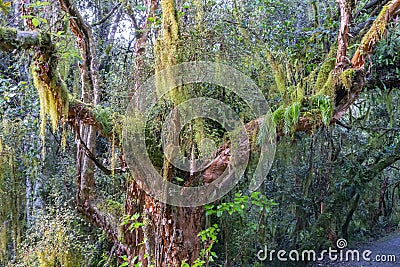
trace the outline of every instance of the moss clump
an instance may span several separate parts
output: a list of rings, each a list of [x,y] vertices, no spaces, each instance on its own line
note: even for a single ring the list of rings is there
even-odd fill
[[[5,49],[11,49],[16,47],[17,46],[16,42],[17,30],[12,28],[4,27],[0,27],[0,48]]]
[[[51,38],[49,34],[38,31],[33,31],[29,32],[19,31],[17,29],[6,27],[0,27],[0,49],[8,50],[13,49],[25,48],[40,47],[45,47],[45,48],[49,47],[51,42]]]
[[[319,92],[318,91],[316,95],[324,95],[329,96],[332,98],[334,98],[335,94],[335,89],[338,83],[337,74],[333,72],[330,72],[328,76],[328,78],[325,83],[321,90]]]
[[[278,63],[277,59],[273,56],[272,52],[268,50],[266,50],[266,58],[271,68],[278,91],[283,95],[286,91],[286,87],[285,74],[284,67]]]
[[[331,71],[334,69],[335,65],[335,58],[329,57],[328,55],[328,57],[322,65],[318,73],[317,79],[315,85],[315,87],[316,93],[320,93],[321,90],[325,90],[325,87],[330,84],[327,82],[330,80],[331,76]]]
[[[47,114],[50,118],[50,120],[53,130],[56,130],[58,125],[59,120],[61,117],[65,117],[68,113],[68,94],[65,88],[57,84],[54,78],[48,82],[40,77],[38,70],[34,67],[32,72],[33,80],[34,85],[38,91],[40,103],[41,130],[42,139],[45,135],[45,127],[47,119],[46,118]]]
[[[385,5],[382,9],[380,13],[374,22],[367,34],[363,37],[361,42],[361,46],[368,46],[371,44],[371,40],[373,45],[374,44],[385,34],[387,25],[387,12],[389,8],[389,5]]]
[[[389,14],[391,5],[390,3],[383,7],[381,11],[378,16],[369,30],[363,37],[361,41],[361,44],[354,55],[351,61],[352,67],[363,67],[365,60],[364,62],[365,55],[371,53],[376,43],[385,35],[388,22],[389,17],[390,18]]]
[[[347,91],[350,91],[353,81],[356,76],[356,71],[353,69],[348,69],[344,71],[340,74],[340,80],[344,87]]]

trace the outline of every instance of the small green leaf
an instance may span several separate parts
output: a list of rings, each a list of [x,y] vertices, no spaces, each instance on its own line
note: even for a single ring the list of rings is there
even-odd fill
[[[37,18],[33,18],[32,20],[32,24],[36,27],[39,27],[37,26],[41,23],[40,22]]]
[[[185,180],[179,177],[175,177],[175,178],[178,182],[182,182]]]
[[[136,10],[141,11],[145,11],[147,8],[144,6],[139,5],[135,7]]]
[[[0,9],[6,14],[8,14],[10,6],[11,6],[11,2],[4,2],[1,0],[0,3]]]

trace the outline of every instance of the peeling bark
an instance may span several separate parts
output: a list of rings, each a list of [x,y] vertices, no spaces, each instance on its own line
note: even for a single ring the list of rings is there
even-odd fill
[[[354,0],[337,0],[339,6],[340,12],[340,27],[338,35],[338,48],[336,60],[336,69],[342,69],[349,64],[349,60],[346,55],[348,46],[349,28],[350,23],[351,25],[351,13],[354,6]]]

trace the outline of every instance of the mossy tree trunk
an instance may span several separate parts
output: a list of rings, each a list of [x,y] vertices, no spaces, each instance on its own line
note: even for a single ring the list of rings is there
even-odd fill
[[[149,197],[146,197],[145,211],[151,222],[152,234],[154,239],[153,254],[155,266],[181,266],[182,261],[192,265],[199,256],[200,248],[200,243],[198,235],[201,229],[202,207],[191,208],[181,207],[173,207],[157,201]],[[163,17],[162,22],[162,32],[155,46],[155,51],[156,57],[155,68],[156,72],[161,71],[178,63],[176,58],[179,51],[179,27],[176,15],[175,4],[175,0],[160,0]],[[188,94],[184,88],[177,88],[172,94],[168,95],[170,101],[177,105],[188,97]],[[163,167],[163,178],[171,182],[174,171],[172,165],[165,157]],[[177,128],[172,130],[178,132],[181,130]],[[175,125],[180,125],[178,121]]]

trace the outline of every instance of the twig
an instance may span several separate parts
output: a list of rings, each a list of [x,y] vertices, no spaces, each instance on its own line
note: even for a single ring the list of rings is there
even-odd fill
[[[98,26],[102,24],[110,18],[114,13],[121,5],[123,3],[118,3],[117,5],[113,7],[111,11],[107,14],[99,21],[95,23],[94,23],[90,26],[94,27]]]

